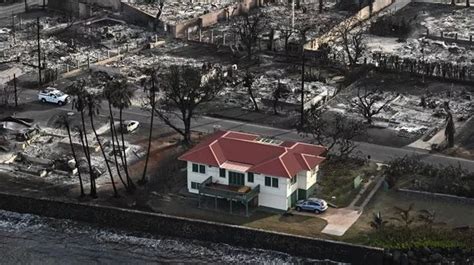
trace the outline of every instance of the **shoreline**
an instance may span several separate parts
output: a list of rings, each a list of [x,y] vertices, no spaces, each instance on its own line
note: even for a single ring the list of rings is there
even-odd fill
[[[322,260],[326,259],[341,262],[348,262],[352,264],[384,264],[384,250],[380,248],[375,248],[328,240],[312,238],[233,225],[161,214],[108,206],[66,201],[49,198],[36,198],[28,196],[0,192],[0,209],[22,213],[27,213],[59,219],[69,219],[88,223],[92,223],[102,226],[148,233],[155,235],[192,239],[217,243],[223,243],[240,247],[266,249],[287,253],[292,255]]]

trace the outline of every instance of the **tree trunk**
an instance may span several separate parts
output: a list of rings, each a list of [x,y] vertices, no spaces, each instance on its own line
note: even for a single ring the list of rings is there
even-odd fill
[[[129,187],[129,191],[132,192],[135,190],[135,186],[133,182],[130,177],[128,169],[128,164],[126,152],[125,142],[124,138],[123,125],[123,108],[120,108],[119,112],[120,126],[121,139],[122,143],[123,155],[123,164],[124,170],[126,174],[127,184]]]
[[[470,0],[466,0],[466,7],[470,7]]]
[[[182,115],[184,116],[184,136],[183,143],[187,146],[191,145],[191,114],[189,114],[186,118],[186,115]]]
[[[116,135],[115,124],[112,109],[110,102],[108,102],[109,111],[110,119],[110,128],[112,140],[112,144],[114,160],[115,163],[118,176],[125,188],[128,189],[128,187],[124,180],[123,180],[122,176],[120,172],[120,169],[117,157],[117,149],[115,145],[115,141]],[[120,144],[119,147],[120,149]]]
[[[451,0],[451,5],[454,5],[452,6],[456,5],[455,0]]]
[[[322,13],[323,11],[323,0],[319,0],[319,13]]]
[[[112,184],[114,192],[114,197],[119,197],[116,187],[111,169],[105,152],[102,144],[100,140],[99,136],[96,131],[93,119],[93,115],[91,114],[89,115],[92,129],[96,139],[99,145],[102,155],[103,155],[106,166],[111,179]],[[92,112],[92,110],[88,110],[91,112]]]
[[[248,87],[248,92],[252,101],[254,105],[254,109],[256,112],[260,112],[259,111],[258,105],[252,91],[251,87]]]
[[[81,110],[81,117],[83,133],[84,138],[85,142],[84,150],[88,164],[89,168],[90,182],[90,196],[93,198],[97,198],[97,194],[95,182],[95,176],[93,172],[91,159],[90,156],[89,149],[89,145],[87,137],[87,132],[85,126],[84,112],[85,111]]]
[[[278,99],[276,97],[273,102],[273,105],[274,115],[278,115],[277,107],[278,103]]]
[[[66,124],[66,127],[68,135],[70,145],[72,154],[75,161],[76,167],[78,171],[78,175],[80,184],[80,193],[81,191],[80,197],[84,197],[85,196],[82,178],[81,173],[79,167],[79,163],[77,157],[72,139],[70,128],[69,124]]]
[[[152,137],[154,119],[155,105],[156,105],[155,98],[155,93],[154,82],[152,79],[152,86],[151,105],[151,116],[149,133],[148,142],[147,153],[143,172],[141,182],[139,183],[143,184],[147,183],[147,179],[146,176],[147,170],[150,154],[151,149]]]

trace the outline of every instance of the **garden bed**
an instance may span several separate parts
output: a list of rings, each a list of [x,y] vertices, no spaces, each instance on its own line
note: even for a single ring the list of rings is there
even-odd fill
[[[368,181],[369,177],[376,174],[377,166],[373,163],[367,163],[360,161],[351,160],[343,161],[329,160],[321,166],[322,175],[318,181],[319,185],[315,194],[316,196],[321,198],[338,207],[345,207],[349,205],[359,193],[364,184]],[[359,187],[355,188],[354,185],[354,180],[357,176],[361,176],[363,180]]]

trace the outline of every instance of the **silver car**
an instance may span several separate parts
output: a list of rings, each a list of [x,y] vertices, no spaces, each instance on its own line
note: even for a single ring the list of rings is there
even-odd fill
[[[320,213],[324,212],[328,209],[328,205],[327,202],[321,199],[313,198],[309,198],[305,200],[300,200],[296,202],[295,209],[298,211],[308,211],[316,213]]]

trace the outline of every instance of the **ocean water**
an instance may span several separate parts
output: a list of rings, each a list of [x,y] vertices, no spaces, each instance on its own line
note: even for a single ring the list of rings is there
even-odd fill
[[[198,264],[338,264],[334,262],[322,261],[291,256],[285,253],[256,249],[247,249],[233,246],[186,239],[153,236],[145,234],[127,232],[114,229],[103,228],[79,222],[49,218],[0,210],[0,264],[155,264],[159,263]]]

